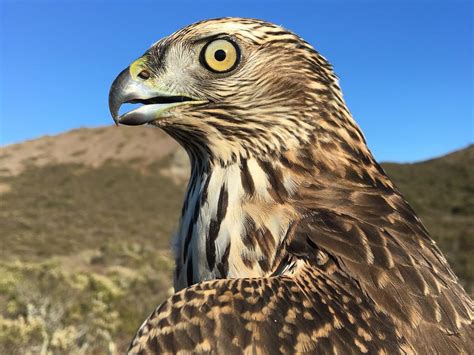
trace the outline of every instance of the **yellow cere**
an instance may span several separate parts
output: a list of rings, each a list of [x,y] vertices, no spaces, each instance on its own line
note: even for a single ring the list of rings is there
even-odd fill
[[[129,68],[130,74],[133,79],[136,79],[139,73],[145,68],[147,64],[145,58],[144,59],[143,57],[136,60],[131,64]]]
[[[207,45],[205,49],[204,58],[206,62],[210,69],[219,72],[225,72],[230,70],[236,63],[238,58],[237,51],[234,45],[230,42],[226,40],[219,39],[212,42]]]

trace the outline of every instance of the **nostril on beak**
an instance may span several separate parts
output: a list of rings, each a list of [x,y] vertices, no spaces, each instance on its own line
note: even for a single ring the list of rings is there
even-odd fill
[[[146,80],[150,78],[150,74],[147,70],[143,70],[137,75],[140,79],[145,80]]]

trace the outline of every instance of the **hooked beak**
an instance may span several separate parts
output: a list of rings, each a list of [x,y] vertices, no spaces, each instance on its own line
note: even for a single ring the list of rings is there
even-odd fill
[[[116,124],[133,125],[140,125],[160,119],[171,108],[186,104],[199,104],[206,103],[207,101],[177,94],[166,92],[162,90],[156,89],[148,82],[139,78],[132,78],[130,67],[126,67],[118,76],[114,81],[109,92],[109,108],[112,116]],[[120,106],[125,103],[139,103],[143,105],[133,110],[119,115]]]

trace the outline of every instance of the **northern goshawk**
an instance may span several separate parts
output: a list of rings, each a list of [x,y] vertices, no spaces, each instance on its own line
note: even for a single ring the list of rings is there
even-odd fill
[[[112,85],[109,101],[112,116],[117,123],[129,125],[147,124],[161,128],[178,141],[189,154],[192,169],[178,231],[175,240],[175,294],[158,307],[141,326],[129,349],[131,353],[296,353],[406,353],[435,354],[474,353],[473,304],[420,220],[372,156],[361,132],[347,108],[331,65],[303,39],[279,26],[253,19],[223,18],[193,24],[157,42],[119,75]],[[123,103],[142,103],[140,107],[119,116],[119,109]]]

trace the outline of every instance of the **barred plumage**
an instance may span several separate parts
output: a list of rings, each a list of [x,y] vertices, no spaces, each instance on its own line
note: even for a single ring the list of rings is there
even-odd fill
[[[226,18],[200,22],[189,26],[158,42],[118,78],[111,89],[110,104],[114,119],[125,124],[148,123],[163,129],[180,142],[190,156],[192,170],[175,244],[176,267],[175,284],[176,294],[162,304],[141,327],[131,345],[130,353],[155,352],[278,353],[366,353],[474,353],[473,304],[419,219],[372,156],[359,129],[346,106],[336,77],[329,63],[301,38],[278,26],[258,20]],[[202,65],[202,53],[207,43],[218,39],[237,47],[240,56],[229,70],[214,71]],[[148,108],[118,116],[118,109],[123,102],[143,102]]]

